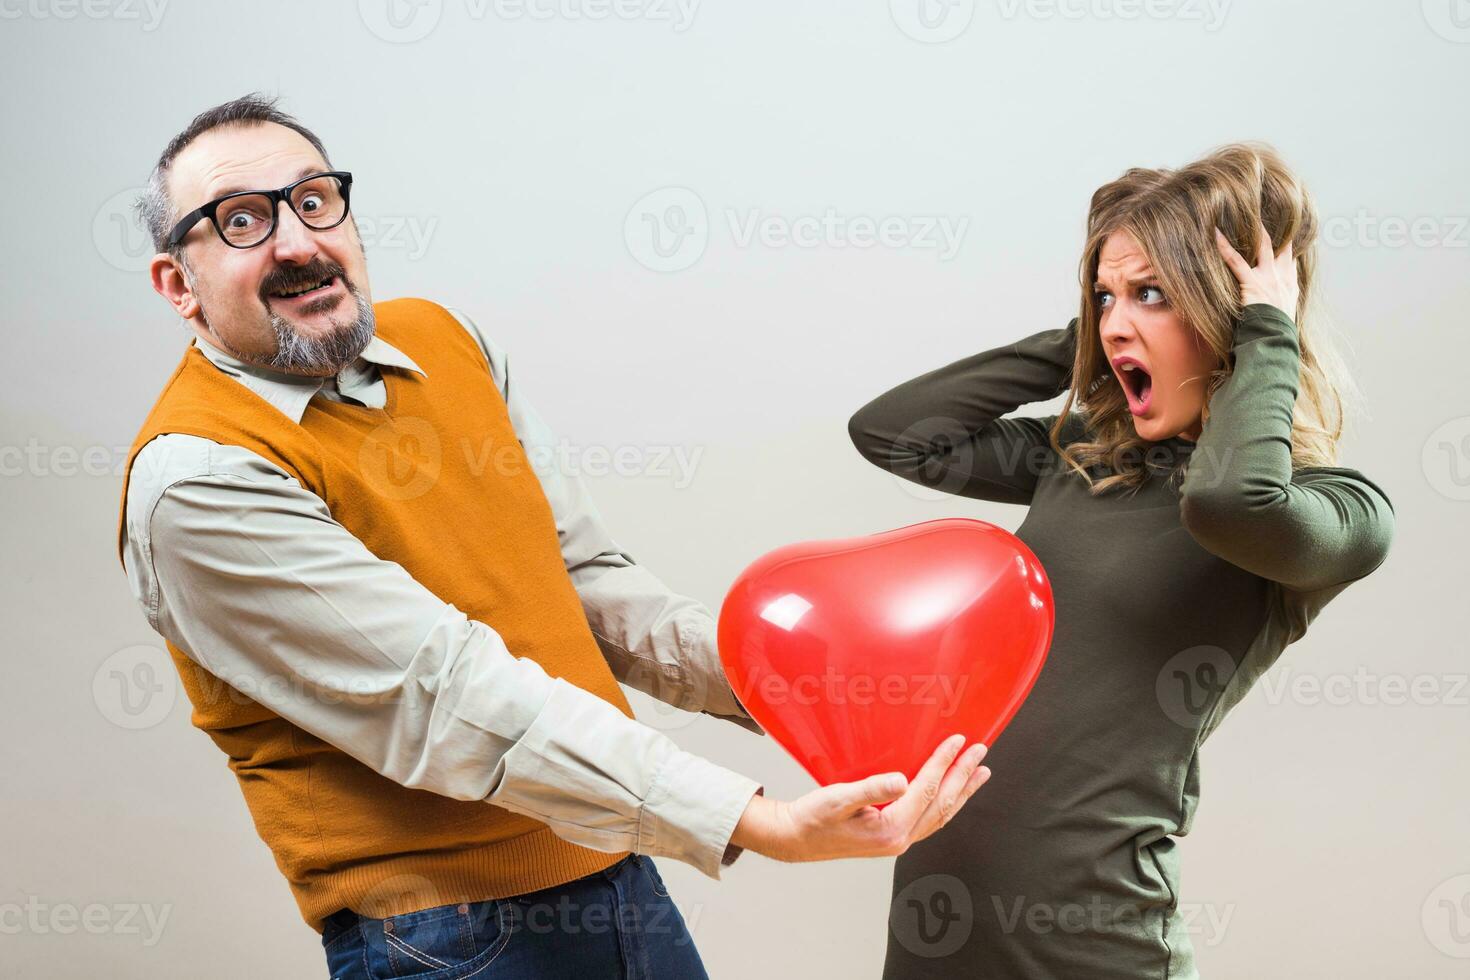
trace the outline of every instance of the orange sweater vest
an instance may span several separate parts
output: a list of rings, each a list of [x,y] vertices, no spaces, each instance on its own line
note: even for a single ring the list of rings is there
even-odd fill
[[[384,366],[387,403],[381,410],[314,397],[298,425],[190,347],[166,385],[128,453],[127,471],[146,442],[163,433],[186,433],[247,448],[282,467],[325,501],[332,515],[380,558],[397,562],[437,596],[499,632],[511,652],[609,701],[631,717],[632,712],[593,637],[563,562],[553,514],[516,434],[479,346],[450,313],[428,300],[401,299],[376,304],[377,334],[412,358],[428,376]],[[381,917],[443,904],[502,897],[551,886],[603,869],[626,855],[585,849],[556,837],[545,824],[480,801],[462,801],[399,785],[280,716],[204,669],[172,643],[166,643],[194,709],[191,720],[227,753],[258,831],[290,884],[305,921],[320,933],[324,917],[342,907]]]

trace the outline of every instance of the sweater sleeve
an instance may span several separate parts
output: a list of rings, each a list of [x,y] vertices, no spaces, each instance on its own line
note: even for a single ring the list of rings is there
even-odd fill
[[[1029,503],[1050,454],[1048,430],[1058,416],[1001,418],[1025,403],[1052,399],[1070,386],[1076,339],[1076,317],[1064,328],[1039,331],[1017,342],[984,351],[904,382],[860,408],[849,420],[849,435],[862,456],[877,466],[926,487],[964,496],[1007,503]]]
[[[1386,559],[1393,533],[1395,512],[1384,490],[1354,469],[1320,466],[1292,469],[1291,432],[1299,382],[1300,350],[1296,324],[1285,312],[1267,303],[1245,306],[1233,340],[1234,370],[1211,399],[1209,416],[1194,449],[1181,489],[1181,522],[1205,549],[1246,570],[1302,592],[1345,583],[1368,574]]]

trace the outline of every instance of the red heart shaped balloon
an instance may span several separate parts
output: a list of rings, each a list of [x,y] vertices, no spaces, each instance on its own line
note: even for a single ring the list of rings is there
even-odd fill
[[[1054,612],[1050,583],[1036,556],[1015,535],[987,522],[957,518],[931,521],[870,536],[787,545],[759,558],[734,581],[720,612],[718,634],[720,657],[735,693],[750,713],[821,785],[858,780],[879,772],[902,771],[912,780],[943,738],[957,732],[991,745],[1026,698],[1044,662],[1053,632]]]

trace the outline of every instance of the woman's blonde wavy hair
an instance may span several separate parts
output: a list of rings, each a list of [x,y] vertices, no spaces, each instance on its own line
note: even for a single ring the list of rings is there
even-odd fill
[[[1241,312],[1240,284],[1217,250],[1213,229],[1217,224],[1238,252],[1254,266],[1258,247],[1258,221],[1263,222],[1278,254],[1289,240],[1293,245],[1301,296],[1293,316],[1299,331],[1301,364],[1291,437],[1292,466],[1335,465],[1351,381],[1331,345],[1311,314],[1319,219],[1306,188],[1268,144],[1242,141],[1221,147],[1178,170],[1133,168],[1093,193],[1088,217],[1086,242],[1079,268],[1081,295],[1072,386],[1049,436],[1053,447],[1073,470],[1082,475],[1094,496],[1115,488],[1139,488],[1149,475],[1149,445],[1133,428],[1127,401],[1105,357],[1099,336],[1101,311],[1093,288],[1102,244],[1114,231],[1129,231],[1148,258],[1168,300],[1183,321],[1195,329],[1219,359],[1206,384],[1204,418],[1208,419],[1210,397],[1230,375],[1234,326]],[[1086,425],[1085,439],[1062,447],[1061,433],[1074,407]],[[1176,466],[1169,475],[1170,485],[1177,486],[1186,467]]]

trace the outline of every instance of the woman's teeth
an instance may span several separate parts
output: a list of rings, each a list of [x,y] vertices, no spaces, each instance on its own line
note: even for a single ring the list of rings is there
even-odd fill
[[[1125,364],[1122,369],[1123,374],[1127,381],[1130,389],[1136,398],[1141,402],[1145,400],[1151,388],[1151,378],[1149,374],[1134,364]]]

